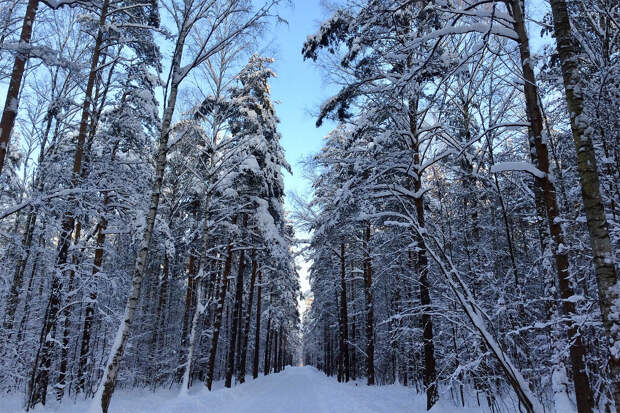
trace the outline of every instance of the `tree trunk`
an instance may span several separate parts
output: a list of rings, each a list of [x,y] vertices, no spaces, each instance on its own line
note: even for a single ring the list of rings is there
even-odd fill
[[[155,320],[153,324],[150,346],[148,358],[149,362],[149,369],[152,371],[147,380],[152,380],[153,389],[155,389],[157,385],[157,377],[159,370],[158,342],[161,328],[164,323],[164,310],[166,303],[170,266],[168,251],[164,251],[164,256],[163,273],[160,282],[159,294]]]
[[[184,361],[185,357],[188,352],[189,345],[188,341],[189,337],[190,324],[193,327],[193,317],[191,315],[194,298],[195,280],[195,256],[191,251],[191,245],[190,247],[188,269],[188,283],[186,291],[183,321],[181,335],[181,351],[179,359],[180,365],[177,374],[177,380],[183,380],[185,369],[189,367],[189,364]],[[190,323],[190,317],[192,318],[192,322]]]
[[[365,327],[366,339],[366,359],[367,381],[367,385],[375,385],[374,358],[374,312],[372,290],[372,262],[369,249],[371,228],[369,223],[368,223],[365,230],[364,249],[365,258],[364,259],[364,286],[366,311],[366,323]]]
[[[15,56],[13,69],[12,71],[2,116],[0,120],[0,175],[2,172],[10,140],[18,110],[19,102],[19,94],[24,74],[26,61],[28,57],[29,51],[18,51]],[[20,36],[20,46],[26,48],[30,45],[32,31],[38,7],[39,0],[29,0],[27,5]]]
[[[424,375],[423,380],[426,388],[427,402],[427,410],[431,409],[439,398],[437,390],[434,348],[433,328],[431,314],[431,304],[428,279],[428,262],[425,244],[419,232],[417,238],[419,251],[417,253],[417,266],[420,282],[420,300],[422,307],[423,346],[424,352]],[[417,131],[416,117],[417,107],[417,99],[414,99],[409,110],[409,118],[412,143],[413,157],[413,162],[416,167],[415,178],[413,183],[415,193],[421,194],[422,184],[421,156]],[[424,229],[424,202],[422,194],[414,199],[416,210],[418,228]]]
[[[225,387],[230,388],[232,384],[232,380],[235,364],[235,353],[238,335],[240,317],[241,313],[243,296],[243,282],[245,266],[245,250],[241,248],[239,258],[238,273],[235,292],[235,301],[233,309],[231,333],[227,357],[227,362],[225,376]],[[244,228],[247,224],[247,214],[244,220]]]
[[[30,211],[26,221],[26,228],[23,240],[21,246],[22,250],[15,269],[13,278],[6,302],[6,309],[3,322],[3,328],[6,332],[7,336],[2,339],[2,344],[7,347],[11,341],[13,327],[15,320],[15,315],[19,302],[19,297],[23,283],[23,278],[32,243],[32,239],[38,215],[37,209]]]
[[[97,298],[97,288],[92,286],[86,305],[85,313],[82,331],[82,336],[80,350],[80,355],[77,376],[77,392],[85,391],[85,375],[90,359],[90,346],[91,332],[94,318],[95,308],[94,308]],[[92,278],[94,279],[96,275],[101,269],[103,262],[105,240],[106,236],[107,222],[105,216],[102,216],[98,225],[97,232],[96,247],[93,261]],[[107,195],[103,205],[110,201]]]
[[[346,280],[345,249],[344,243],[341,243],[340,248],[341,279],[340,280],[340,297],[341,305],[340,312],[341,328],[340,349],[342,356],[343,373],[342,380],[348,383],[350,375],[350,361],[348,347],[348,318]]]
[[[258,270],[257,302],[256,313],[255,334],[254,352],[252,374],[253,378],[256,379],[259,373],[259,359],[260,337],[261,310],[262,280],[262,271]]]
[[[249,295],[244,327],[242,332],[241,343],[238,366],[238,379],[239,383],[244,383],[245,381],[248,340],[250,329],[250,323],[251,319],[255,282],[256,282],[257,264],[255,250],[252,250],[252,265],[250,285]]]
[[[270,372],[270,363],[271,341],[271,334],[272,336],[271,327],[271,314],[269,314],[267,322],[266,330],[266,334],[264,360],[264,376],[268,375]]]
[[[576,314],[574,302],[568,299],[575,294],[571,285],[571,278],[563,231],[560,221],[555,189],[550,177],[549,158],[547,146],[542,140],[543,124],[534,72],[530,64],[531,58],[529,48],[529,42],[524,21],[523,5],[521,0],[511,0],[511,9],[515,21],[514,26],[519,38],[519,47],[524,80],[524,90],[528,120],[530,124],[529,131],[530,146],[535,148],[536,153],[534,159],[537,168],[544,173],[543,177],[537,178],[542,188],[550,234],[554,243],[553,248],[557,271],[559,292],[562,300],[562,309],[567,319],[566,324],[570,345],[569,350],[578,411],[582,413],[590,413],[594,407],[593,394],[585,368],[584,360],[586,351],[583,340],[573,319]]]
[[[618,277],[615,266],[604,205],[601,197],[596,155],[593,147],[589,124],[584,111],[583,95],[579,83],[580,76],[568,12],[565,0],[550,0],[554,24],[554,30],[564,83],[566,100],[571,122],[571,127],[576,150],[577,168],[580,178],[581,190],[593,256],[599,296],[599,302],[604,326],[608,336],[607,342],[610,352],[610,376],[616,411],[620,413],[620,354],[617,343],[620,343],[620,319],[616,316],[618,312],[617,303],[620,299],[620,293],[617,287]]]
[[[232,243],[230,243],[227,248],[227,255],[223,273],[220,281],[220,285],[214,323],[214,328],[207,370],[206,386],[210,391],[214,377],[215,359],[216,357],[218,344],[222,321],[227,289],[228,287],[228,278],[231,272],[232,256]],[[235,215],[232,220],[232,224],[236,226],[237,218]]]
[[[193,277],[193,270],[194,263],[192,259],[194,255],[190,253],[190,267],[189,269],[190,275],[186,297],[185,308],[185,316],[188,312],[188,306],[191,307],[193,301],[192,296],[195,296],[196,308],[193,315],[191,331],[187,345],[187,356],[185,364],[179,369],[182,379],[181,393],[186,394],[190,384],[190,374],[191,376],[195,341],[200,318],[208,306],[208,303],[211,298],[211,285],[207,290],[207,303],[203,305],[200,301],[202,298],[202,285],[207,261],[208,233],[209,229],[207,216],[205,216],[202,238],[202,245],[200,253],[198,277]],[[215,275],[217,271],[214,271],[209,284],[216,284]],[[208,202],[205,202],[205,212],[208,213]],[[197,291],[193,291],[197,284]],[[190,289],[189,282],[193,283]]]
[[[75,271],[78,264],[77,258],[74,254],[73,259],[74,268],[71,269],[69,278],[68,291],[62,317],[64,319],[62,348],[61,351],[61,359],[59,375],[56,386],[56,397],[58,401],[62,400],[65,391],[67,370],[68,366],[68,348],[70,341],[70,305],[71,301],[70,301],[74,294]],[[81,224],[79,221],[76,226],[74,241],[74,245],[77,246],[81,235]]]

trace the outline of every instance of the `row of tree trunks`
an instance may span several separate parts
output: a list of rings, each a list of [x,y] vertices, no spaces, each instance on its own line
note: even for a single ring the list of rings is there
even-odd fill
[[[532,155],[535,165],[545,175],[537,177],[538,183],[542,189],[545,209],[549,230],[553,243],[552,247],[555,260],[557,275],[557,281],[562,302],[562,310],[566,317],[566,328],[569,338],[569,349],[576,400],[579,413],[588,413],[592,411],[594,404],[592,389],[585,368],[585,346],[573,316],[576,316],[575,303],[568,299],[574,295],[574,291],[571,285],[571,278],[564,234],[561,225],[555,187],[551,179],[548,149],[542,138],[543,128],[542,114],[540,109],[535,76],[531,64],[531,58],[523,11],[523,2],[519,0],[511,0],[510,8],[515,21],[514,26],[519,38],[519,46],[524,82],[524,92],[526,103],[526,111],[529,123],[529,136],[530,146],[536,150]]]
[[[146,225],[136,258],[131,290],[126,306],[124,317],[118,329],[116,339],[108,357],[103,379],[96,393],[94,404],[100,403],[103,413],[107,413],[110,401],[115,388],[117,375],[120,364],[129,335],[141,289],[142,280],[144,276],[146,263],[158,208],[163,184],[164,174],[167,162],[168,146],[171,131],[172,119],[175,110],[178,93],[180,78],[183,47],[187,33],[181,32],[177,40],[170,70],[173,79],[171,83],[168,97],[162,120],[155,165],[155,172],[151,190],[150,202],[146,220]]]
[[[232,249],[233,247],[232,242],[227,246],[226,259],[220,283],[218,293],[218,298],[214,321],[212,338],[207,370],[206,386],[210,391],[214,378],[214,374],[215,362],[220,332],[222,323],[223,313],[228,285],[228,279],[230,275],[232,267]],[[237,218],[235,215],[232,220],[232,224],[236,226]]]
[[[49,377],[49,369],[51,365],[51,355],[53,351],[56,327],[60,306],[62,286],[62,281],[60,272],[64,270],[68,257],[70,242],[75,227],[75,218],[70,209],[67,209],[62,218],[62,228],[57,247],[57,255],[53,272],[49,298],[46,313],[41,331],[39,347],[35,361],[29,387],[27,409],[31,408],[40,403],[45,404]],[[105,0],[102,5],[99,22],[97,35],[91,60],[89,76],[85,93],[72,170],[71,187],[76,187],[82,172],[82,167],[84,148],[89,122],[93,93],[99,67],[100,54],[102,50],[104,28],[110,0]],[[73,201],[69,199],[69,206]]]
[[[65,391],[68,362],[68,354],[70,338],[70,322],[72,299],[74,298],[75,270],[78,264],[78,258],[74,253],[72,260],[73,267],[70,271],[68,286],[68,291],[62,315],[63,323],[63,336],[61,352],[61,360],[59,374],[55,388],[56,392],[56,397],[58,401],[62,400]],[[75,229],[74,242],[75,248],[78,245],[81,234],[81,223],[78,222]]]

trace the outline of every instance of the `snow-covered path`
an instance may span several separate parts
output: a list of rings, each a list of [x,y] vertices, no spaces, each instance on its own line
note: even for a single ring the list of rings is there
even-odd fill
[[[369,388],[352,384],[341,384],[310,367],[291,367],[281,373],[268,376],[230,390],[222,390],[214,393],[208,399],[208,405],[213,412],[264,413],[289,413],[293,412],[304,413],[343,413],[388,412],[393,413],[414,411],[411,405],[414,394],[401,386],[387,386],[379,388]]]
[[[362,384],[357,385],[353,383],[341,384],[311,367],[288,367],[283,373],[261,376],[256,380],[249,378],[245,384],[236,386],[230,389],[220,388],[210,393],[198,382],[187,396],[178,396],[178,391],[118,391],[114,394],[109,413],[282,413],[425,413],[425,396],[416,394],[412,389],[397,385],[368,387]],[[39,406],[31,412],[42,413],[76,413],[85,411],[90,402],[82,400],[74,404],[69,402],[59,405]],[[0,413],[15,413],[21,411],[21,399],[0,399]],[[462,412],[473,413],[481,410],[457,408],[448,403],[441,403],[430,411],[436,413]]]

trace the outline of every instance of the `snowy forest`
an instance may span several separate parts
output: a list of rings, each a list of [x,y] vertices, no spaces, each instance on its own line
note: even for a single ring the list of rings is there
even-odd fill
[[[177,404],[140,404],[125,411],[225,412],[495,412],[620,413],[620,5],[617,0],[322,0],[326,18],[296,46],[297,58],[323,75],[323,104],[313,108],[316,126],[330,126],[319,153],[308,153],[301,162],[309,194],[290,193],[283,182],[293,169],[285,157],[278,109],[287,103],[273,99],[270,85],[277,79],[266,38],[273,25],[297,23],[281,18],[282,10],[298,2],[273,0],[0,0],[0,319],[0,412],[37,411],[114,412],[140,391],[148,401],[172,391]],[[278,399],[274,409],[265,394]],[[243,409],[233,404],[245,396]]]

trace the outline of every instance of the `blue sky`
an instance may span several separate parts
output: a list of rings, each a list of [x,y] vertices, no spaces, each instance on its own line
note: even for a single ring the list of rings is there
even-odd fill
[[[287,194],[292,192],[307,197],[310,191],[310,183],[302,177],[303,171],[300,160],[319,151],[323,142],[323,138],[335,124],[326,121],[320,129],[315,127],[316,117],[312,115],[323,101],[336,91],[333,86],[328,86],[323,80],[318,66],[313,61],[304,61],[301,54],[303,44],[307,36],[315,33],[322,21],[329,17],[320,4],[320,0],[296,0],[292,7],[282,7],[280,14],[289,24],[280,24],[275,27],[273,34],[273,46],[275,50],[275,60],[274,69],[278,77],[271,82],[272,99],[279,102],[275,108],[280,119],[279,129],[282,135],[281,143],[286,152],[286,158],[292,167],[293,175],[285,173],[284,181]],[[297,261],[299,268],[302,291],[306,292],[309,288],[307,276],[309,263],[298,256]],[[305,238],[309,235],[297,231],[297,237]],[[287,198],[286,206],[290,211],[291,205]]]
[[[281,122],[279,128],[282,135],[281,143],[286,152],[286,157],[293,170],[293,175],[285,174],[285,187],[287,192],[295,191],[301,195],[309,191],[309,183],[302,178],[302,169],[299,162],[302,158],[319,151],[322,145],[323,138],[334,125],[327,122],[320,128],[315,127],[316,118],[309,112],[315,112],[321,103],[336,90],[332,87],[328,87],[323,81],[318,67],[314,62],[302,60],[301,49],[307,36],[316,32],[322,21],[328,16],[320,5],[320,0],[294,1],[293,7],[282,7],[280,14],[289,24],[278,24],[273,33],[276,62],[274,68],[278,77],[271,82],[273,100],[279,101],[276,110]]]

